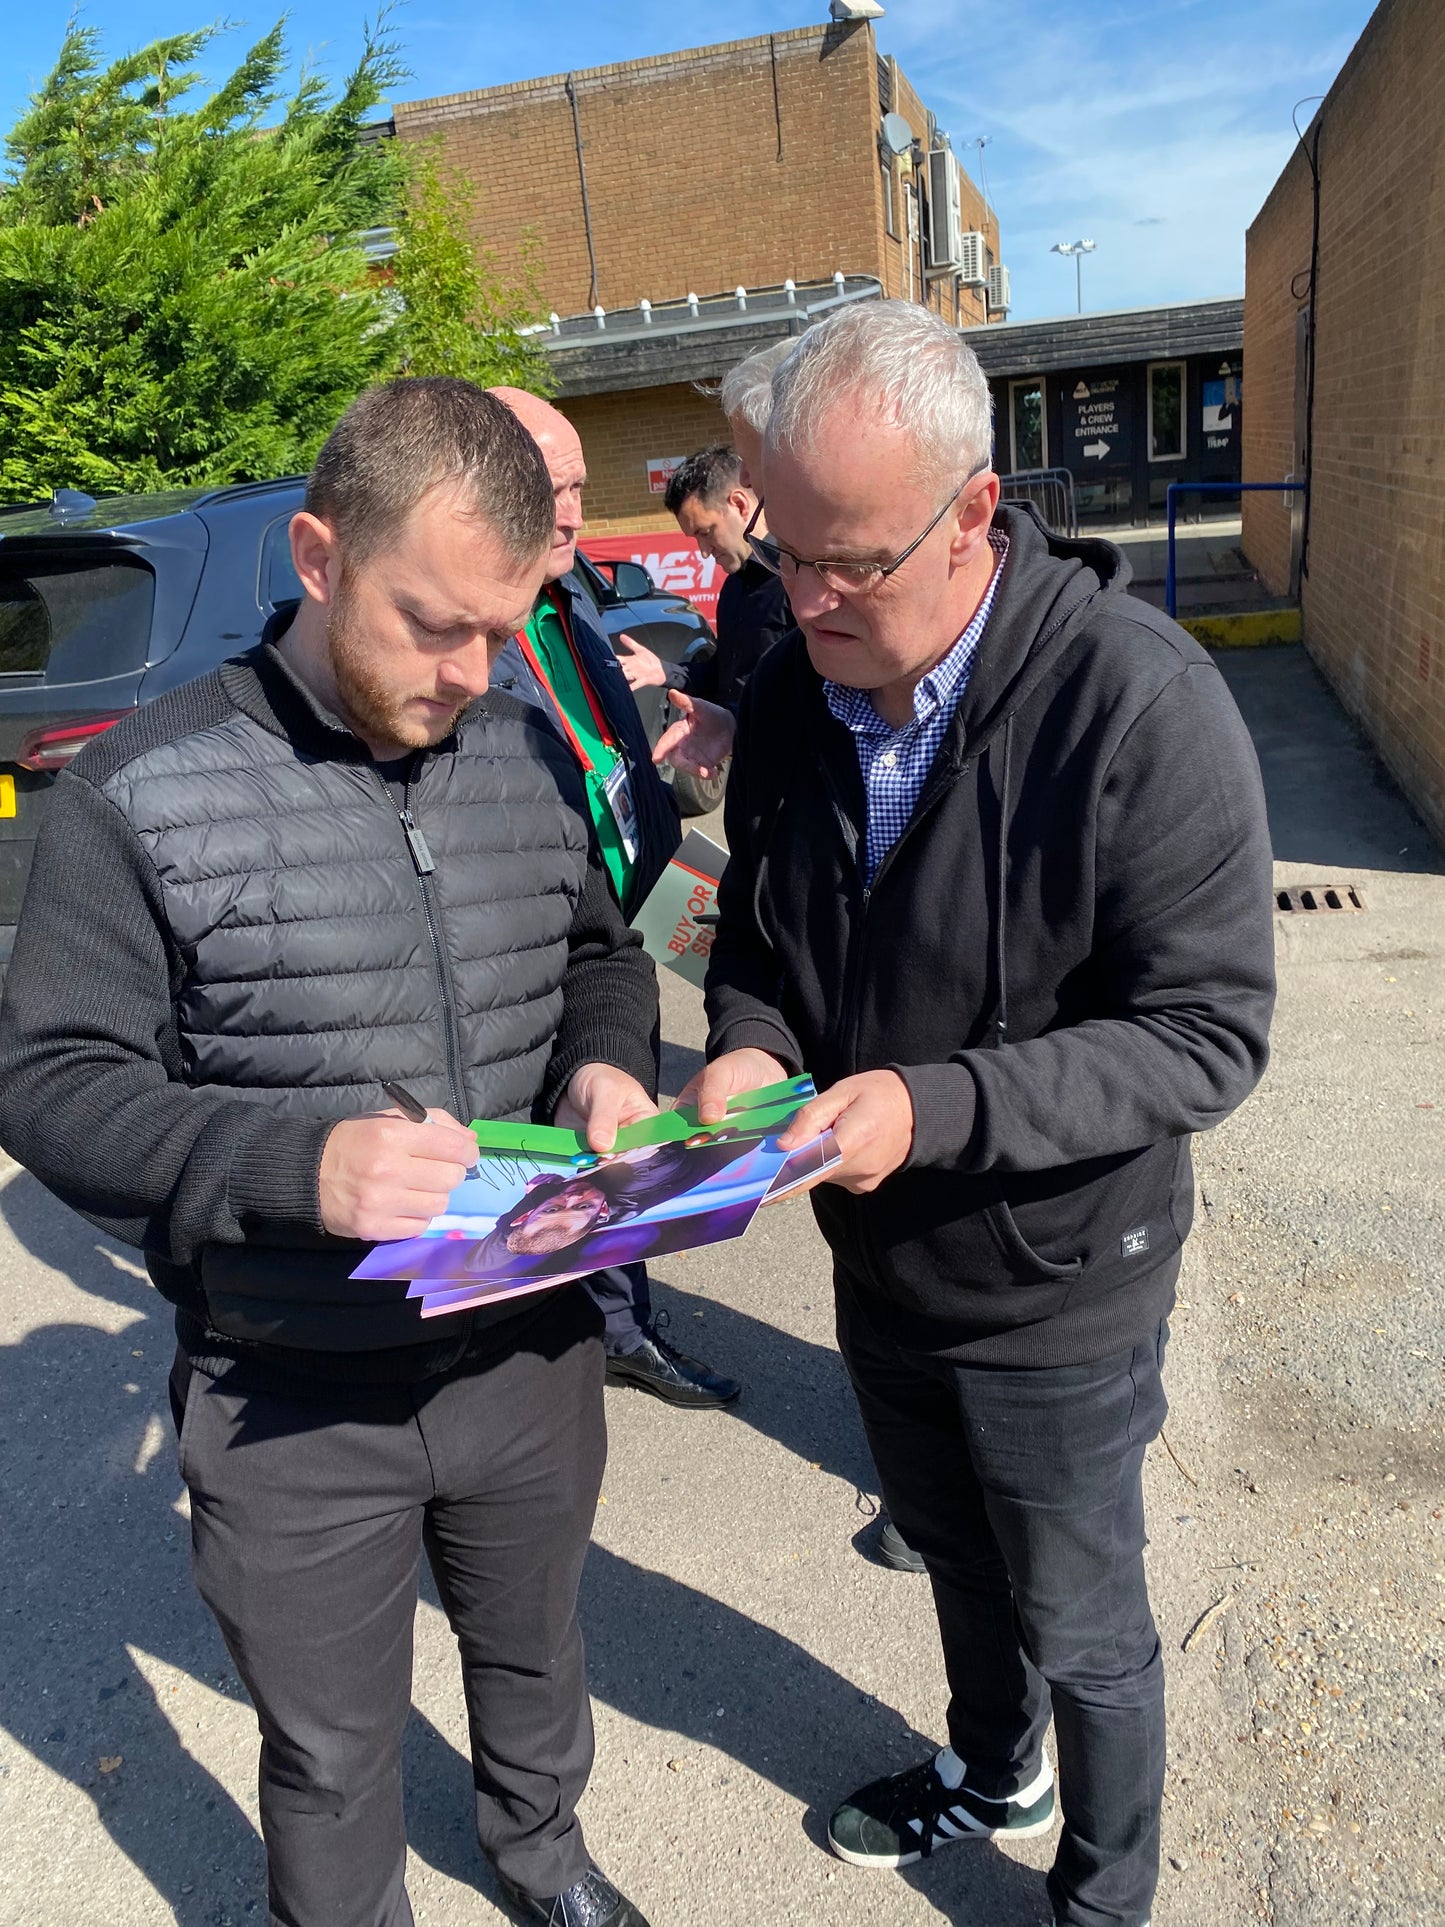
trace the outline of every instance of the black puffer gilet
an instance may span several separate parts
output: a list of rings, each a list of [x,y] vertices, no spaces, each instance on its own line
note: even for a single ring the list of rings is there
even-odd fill
[[[567,937],[588,860],[583,796],[567,755],[505,698],[472,712],[449,743],[416,759],[404,801],[414,828],[369,758],[309,757],[247,710],[255,683],[227,666],[217,673],[231,700],[218,723],[128,761],[103,787],[140,836],[154,864],[186,978],[176,1014],[187,1083],[256,1099],[285,1114],[353,1115],[385,1080],[401,1081],[425,1101],[465,1118],[527,1116],[541,1087],[560,1012]],[[280,706],[304,699],[279,662],[250,660]]]
[[[527,1118],[541,1096],[561,1012],[573,916],[586,879],[589,835],[581,780],[569,752],[526,706],[494,693],[472,707],[446,742],[415,757],[399,800],[358,740],[316,704],[268,643],[153,707],[185,702],[187,731],[127,758],[99,786],[131,824],[154,864],[174,953],[177,1072],[186,1084],[262,1104],[282,1116],[331,1120],[385,1107],[384,1079],[461,1118]],[[459,1357],[475,1324],[505,1320],[507,1307],[423,1323],[399,1284],[348,1278],[364,1247],[323,1237],[278,1226],[271,1241],[208,1245],[196,1273],[152,1258],[152,1278],[179,1309],[178,1333],[192,1358],[218,1370],[227,1354],[261,1346],[268,1358],[348,1354],[357,1376],[395,1377],[390,1348],[406,1349],[414,1377]]]

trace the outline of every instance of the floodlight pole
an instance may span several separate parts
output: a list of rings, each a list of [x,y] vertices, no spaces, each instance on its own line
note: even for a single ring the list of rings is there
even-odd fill
[[[1082,314],[1082,290],[1081,267],[1083,254],[1096,250],[1096,243],[1092,240],[1084,239],[1069,243],[1054,244],[1050,251],[1065,256],[1074,256],[1076,268],[1076,304],[1078,313]]]

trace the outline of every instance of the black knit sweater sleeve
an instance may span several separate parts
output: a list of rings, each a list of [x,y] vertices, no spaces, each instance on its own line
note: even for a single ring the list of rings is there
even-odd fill
[[[153,865],[127,819],[82,773],[64,772],[48,800],[0,1011],[0,1143],[56,1195],[113,1236],[178,1265],[193,1263],[203,1246],[321,1231],[317,1185],[321,1153],[329,1127],[325,1120],[279,1117],[270,1108],[183,1084],[172,996],[180,973]]]
[[[664,665],[666,686],[678,689],[696,699],[715,703],[719,702],[719,665],[717,648],[701,659],[673,665]],[[669,714],[668,721],[673,720],[673,715]]]

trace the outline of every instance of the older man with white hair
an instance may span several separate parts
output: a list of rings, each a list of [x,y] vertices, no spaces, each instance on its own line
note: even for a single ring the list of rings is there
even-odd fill
[[[719,402],[728,420],[733,444],[742,463],[742,484],[756,492],[760,489],[763,440],[772,406],[772,382],[775,372],[796,345],[796,337],[786,337],[752,353],[726,373],[720,386]]]
[[[836,316],[807,335],[775,374],[762,463],[771,534],[754,551],[783,576],[800,629],[760,662],[743,700],[728,805],[729,863],[708,989],[710,1062],[689,1093],[716,1119],[730,1096],[807,1065],[822,1087],[791,1139],[831,1125],[845,1155],[813,1198],[835,1261],[838,1331],[890,1511],[932,1577],[949,1687],[948,1743],[931,1758],[859,1789],[832,1816],[830,1845],[849,1862],[898,1868],[956,1840],[1044,1833],[1056,1815],[1045,1735],[1053,1715],[1064,1823],[1047,1890],[1057,1927],[1144,1927],[1155,1887],[1165,1755],[1162,1658],[1145,1585],[1141,1462],[1166,1413],[1160,1368],[1193,1194],[1188,1137],[1229,1115],[1262,1074],[1273,995],[1270,842],[1251,741],[1209,656],[1171,621],[1127,594],[1128,564],[1107,541],[1056,538],[1029,509],[998,508],[986,382],[961,336],[920,307],[887,301]]]

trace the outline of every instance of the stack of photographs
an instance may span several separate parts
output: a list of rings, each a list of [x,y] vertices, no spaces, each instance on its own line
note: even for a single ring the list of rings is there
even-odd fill
[[[831,1130],[788,1154],[777,1141],[816,1090],[806,1074],[732,1100],[724,1123],[701,1126],[694,1111],[674,1110],[621,1130],[614,1151],[601,1155],[588,1148],[584,1133],[543,1126],[474,1122],[480,1153],[477,1169],[452,1193],[447,1209],[416,1238],[376,1245],[351,1275],[355,1278],[405,1281],[426,1318],[553,1287],[587,1273],[743,1236],[759,1208],[816,1181],[842,1157]]]

